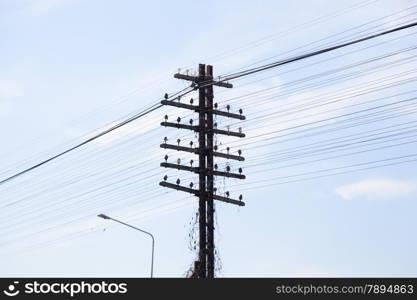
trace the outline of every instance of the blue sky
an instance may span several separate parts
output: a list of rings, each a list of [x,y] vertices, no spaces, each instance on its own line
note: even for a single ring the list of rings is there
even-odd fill
[[[356,36],[414,20],[415,1],[263,1],[261,5],[252,1],[224,1],[217,3],[198,1],[162,1],[0,0],[0,62],[0,123],[2,142],[0,161],[0,178],[4,178],[68,147],[157,101],[165,92],[172,93],[187,86],[171,76],[180,69],[194,71],[198,63],[212,63],[218,75],[308,51]],[[216,239],[222,264],[221,277],[268,276],[416,276],[417,262],[414,257],[417,250],[415,217],[417,185],[415,162],[285,184],[285,176],[414,154],[417,150],[411,136],[403,146],[287,167],[267,161],[262,167],[249,165],[267,157],[273,159],[277,151],[323,140],[331,140],[383,127],[388,128],[415,121],[415,111],[402,117],[309,138],[273,143],[265,142],[261,136],[268,132],[336,116],[376,105],[374,99],[409,92],[413,88],[414,49],[318,79],[309,87],[290,83],[308,76],[340,68],[415,45],[414,29],[234,82],[236,88],[226,91],[215,89],[215,98],[222,108],[228,99],[270,87],[274,89],[232,102],[233,111],[242,106],[249,120],[240,124],[229,120],[218,121],[221,126],[242,127],[250,141],[263,146],[243,150],[248,162],[242,164],[248,178],[244,185],[234,180],[216,181],[220,191],[230,190],[234,198],[243,193],[246,204],[242,209],[218,202]],[[169,192],[157,185],[165,172],[158,167],[165,153],[158,147],[163,138],[191,140],[194,135],[158,127],[165,113],[172,117],[189,115],[184,111],[164,108],[52,163],[0,187],[1,202],[0,217],[0,276],[96,276],[145,277],[149,275],[150,240],[139,233],[97,218],[96,214],[103,212],[154,233],[156,237],[155,276],[182,277],[195,258],[195,252],[188,249],[189,235],[196,209],[196,200],[178,192]],[[351,100],[293,115],[278,115],[256,121],[255,117],[307,101],[320,100],[321,95],[330,93],[335,100],[342,94],[352,96]],[[404,79],[410,82],[356,98],[349,94],[373,87],[372,80],[381,79],[380,83],[393,84]],[[232,151],[245,142],[219,138],[219,142],[232,145]],[[382,104],[405,100],[410,94],[388,98]],[[374,20],[378,21],[354,31],[344,31]],[[358,76],[346,81],[349,72],[360,72]],[[192,177],[181,173],[181,178],[186,185]],[[338,126],[337,119],[325,123],[331,128]],[[176,180],[177,172],[167,171],[170,180]],[[350,107],[344,105],[366,102],[373,103]],[[299,89],[296,93],[289,93],[291,86]],[[170,153],[170,159],[177,159],[178,153]],[[318,84],[323,78],[332,84]],[[182,161],[188,161],[190,157],[183,154]],[[351,149],[362,150],[359,143]],[[397,12],[393,17],[378,19]],[[367,73],[377,67],[377,73]],[[338,74],[345,76],[336,81]]]

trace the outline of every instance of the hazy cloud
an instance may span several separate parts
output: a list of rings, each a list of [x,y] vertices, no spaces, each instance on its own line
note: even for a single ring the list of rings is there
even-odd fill
[[[27,2],[26,10],[29,12],[36,14],[43,14],[48,13],[64,5],[66,5],[75,1],[76,0],[33,0],[29,1],[25,1]]]
[[[0,101],[6,99],[8,99],[23,96],[23,91],[22,87],[14,83],[6,82],[0,82]]]
[[[0,115],[4,116],[10,114],[13,109],[13,104],[12,99],[23,96],[23,91],[22,87],[14,83],[8,82],[0,82]]]
[[[367,179],[345,185],[337,187],[334,191],[341,197],[348,200],[358,198],[378,199],[385,198],[394,198],[406,195],[416,190],[417,184],[414,182],[393,180],[391,179]]]

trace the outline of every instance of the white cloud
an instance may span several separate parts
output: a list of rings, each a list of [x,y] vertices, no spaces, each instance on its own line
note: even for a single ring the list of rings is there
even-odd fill
[[[10,100],[12,99],[20,97],[24,95],[23,90],[23,88],[19,85],[15,83],[3,81],[1,82],[0,83],[0,115],[2,116],[9,115],[12,111],[14,106],[12,101]]]
[[[34,14],[43,14],[48,13],[62,6],[70,3],[76,1],[74,0],[29,0],[31,1],[27,1],[27,3],[26,10]]]
[[[336,193],[343,198],[348,200],[358,198],[378,199],[387,198],[394,198],[407,195],[416,190],[417,184],[414,182],[401,181],[389,179],[367,179],[338,187],[335,190]]]
[[[8,82],[0,82],[0,100],[5,99],[14,98],[23,96],[23,91],[22,87],[14,83]]]
[[[3,116],[7,115],[11,113],[13,107],[11,103],[9,102],[0,102],[0,115]]]

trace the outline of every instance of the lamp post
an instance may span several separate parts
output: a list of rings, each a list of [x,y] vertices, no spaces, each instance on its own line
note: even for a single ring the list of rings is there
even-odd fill
[[[146,234],[150,236],[152,240],[152,247],[151,266],[151,276],[149,277],[153,278],[153,273],[154,255],[154,236],[150,233],[146,231],[131,225],[118,220],[108,216],[104,214],[99,214],[98,217],[108,220],[111,220],[121,224],[139,231]]]

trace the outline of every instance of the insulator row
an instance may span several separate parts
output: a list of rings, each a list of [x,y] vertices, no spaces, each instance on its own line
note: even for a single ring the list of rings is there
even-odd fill
[[[177,158],[176,162],[179,166],[181,163],[181,158]],[[231,171],[231,168],[228,164],[226,167],[226,171],[229,172]],[[239,174],[242,174],[243,170],[241,167],[239,168],[238,169]],[[167,162],[169,157],[167,156],[169,155],[165,155],[164,158],[165,162]],[[190,163],[190,166],[193,166],[194,161],[192,158],[189,163]],[[218,170],[218,165],[216,164],[214,164],[214,170]]]
[[[242,154],[242,150],[240,149],[236,151],[240,157]],[[193,148],[194,142],[195,141],[190,141],[189,144],[191,148]],[[218,150],[218,146],[217,144],[213,146],[214,151],[216,151]],[[166,137],[165,136],[163,140],[165,144],[168,142],[168,138]],[[180,146],[181,140],[182,139],[177,139],[177,145]],[[226,148],[227,154],[230,154],[230,147],[228,147]]]
[[[227,103],[226,108],[227,112],[230,112],[231,108],[232,107],[228,104]],[[217,110],[219,107],[218,102],[214,103],[213,107]],[[194,99],[192,98],[190,98],[189,102],[192,106],[194,103]],[[241,116],[243,113],[243,109],[241,108],[237,110]],[[167,100],[169,98],[167,93],[166,92],[164,96],[165,100]],[[176,99],[179,103],[181,99],[181,96],[176,97]]]
[[[192,119],[193,118],[189,119],[189,124],[192,126],[194,124],[194,120]],[[216,122],[213,123],[213,128],[216,129],[218,128],[218,123]],[[181,117],[177,117],[177,124],[181,124]],[[243,132],[243,128],[242,127],[238,127],[238,132],[241,133]],[[165,115],[164,117],[164,121],[167,122],[168,120],[168,115]],[[230,131],[230,127],[228,124],[226,127],[227,131]],[[206,122],[208,121],[206,120],[205,120]]]
[[[230,193],[231,192],[227,191],[223,194],[228,198],[230,197]],[[178,177],[175,184],[180,185],[181,181]],[[213,193],[216,194],[217,194],[217,187],[214,187],[213,189]],[[189,185],[190,188],[193,188],[194,184],[193,182],[190,182]],[[243,196],[241,193],[239,196],[239,200],[241,201],[243,200]],[[163,178],[164,181],[167,181],[168,177],[166,174]]]

